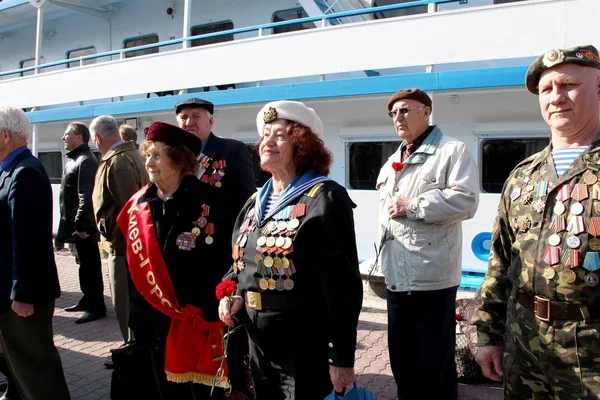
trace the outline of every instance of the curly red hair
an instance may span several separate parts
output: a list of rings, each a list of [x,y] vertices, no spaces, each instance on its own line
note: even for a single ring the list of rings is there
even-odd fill
[[[326,148],[322,139],[312,132],[310,128],[304,125],[294,121],[287,120],[286,133],[292,143],[294,151],[293,156],[296,172],[300,174],[309,170],[316,170],[320,175],[328,176],[333,159],[332,153]],[[262,140],[262,138],[254,145],[258,149]],[[261,169],[267,171],[261,164]]]

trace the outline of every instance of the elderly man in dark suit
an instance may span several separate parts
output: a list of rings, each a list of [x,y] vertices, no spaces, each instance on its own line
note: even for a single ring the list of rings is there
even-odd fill
[[[52,319],[55,301],[61,294],[52,243],[52,194],[49,178],[42,165],[26,147],[31,131],[31,126],[24,112],[12,106],[0,105],[0,222],[0,312],[0,336],[5,357],[22,397],[31,400],[61,400],[70,399],[59,354],[53,342]]]
[[[256,191],[251,154],[244,143],[236,140],[219,137],[212,133],[214,106],[211,102],[196,98],[190,98],[175,105],[177,120],[179,127],[198,137],[202,142],[202,148],[197,157],[199,162],[198,179],[205,184],[218,188],[220,198],[215,201],[225,205],[224,209],[227,215],[224,219],[226,226],[219,227],[228,237],[232,236],[234,223],[241,209],[249,197]],[[232,358],[237,354],[247,353],[247,337],[241,331],[231,336],[229,345],[230,349],[235,347],[238,351],[231,351],[228,357],[229,376],[233,389],[244,393],[252,397],[248,390],[245,374],[249,370],[243,366],[244,360]],[[224,276],[234,262],[231,257],[232,251],[231,245],[227,244],[220,249],[211,260],[206,260],[208,265],[212,268],[220,269]]]

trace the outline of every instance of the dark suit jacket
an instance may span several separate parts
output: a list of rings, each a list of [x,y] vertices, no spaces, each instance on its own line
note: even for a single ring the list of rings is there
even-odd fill
[[[211,132],[203,153],[214,160],[226,160],[225,174],[220,182],[222,185],[220,189],[230,223],[227,229],[230,234],[233,229],[233,226],[238,215],[245,202],[256,190],[256,186],[254,176],[254,168],[252,162],[251,155],[245,144],[237,140],[218,137]],[[205,174],[212,174],[212,169],[208,168]]]
[[[0,173],[0,312],[8,310],[13,300],[40,306],[61,296],[52,243],[52,222],[53,214],[51,185],[47,173],[38,159],[33,156],[29,150],[24,150]]]

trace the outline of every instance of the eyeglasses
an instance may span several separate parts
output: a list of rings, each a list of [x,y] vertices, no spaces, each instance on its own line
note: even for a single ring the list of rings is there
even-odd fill
[[[409,112],[414,110],[411,109],[406,107],[404,107],[402,108],[388,112],[389,117],[394,118],[396,117],[399,112],[401,115],[405,115]],[[419,107],[419,110],[423,108],[421,107]]]

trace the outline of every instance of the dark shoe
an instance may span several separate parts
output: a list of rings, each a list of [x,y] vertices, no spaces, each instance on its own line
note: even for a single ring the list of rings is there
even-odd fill
[[[114,365],[112,361],[109,360],[109,361],[104,362],[104,365],[106,369],[114,369]]]
[[[81,324],[91,322],[104,317],[107,315],[105,314],[93,314],[89,312],[86,312],[83,316],[76,320],[75,321],[76,324]]]
[[[87,311],[88,309],[88,308],[80,304],[76,304],[78,305],[71,306],[64,309],[64,311],[69,312],[76,312]]]

